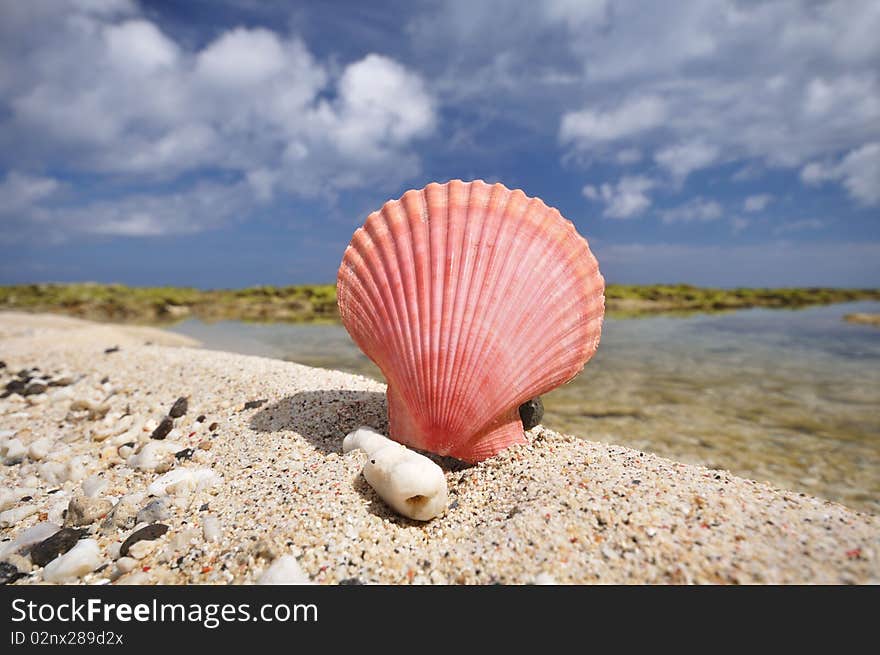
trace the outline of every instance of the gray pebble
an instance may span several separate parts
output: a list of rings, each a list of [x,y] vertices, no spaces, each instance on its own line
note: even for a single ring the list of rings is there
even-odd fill
[[[24,397],[25,396],[35,395],[44,393],[47,389],[46,384],[40,383],[30,383],[25,389],[23,393]]]
[[[76,496],[69,502],[65,524],[67,526],[82,526],[89,525],[98,519],[109,513],[113,508],[113,504],[109,500],[97,498],[91,498],[87,496]]]
[[[160,499],[155,499],[149,503],[139,511],[136,516],[136,523],[153,523],[167,519],[171,515],[164,500]]]
[[[184,397],[179,397],[175,402],[169,412],[168,416],[172,418],[178,418],[183,416],[187,413],[188,409],[188,400]]]
[[[136,525],[136,518],[138,511],[138,507],[130,496],[124,496],[117,502],[108,515],[102,526],[104,530],[114,528],[129,529]]]

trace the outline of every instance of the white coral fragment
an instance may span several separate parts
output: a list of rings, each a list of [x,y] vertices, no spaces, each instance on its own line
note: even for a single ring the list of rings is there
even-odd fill
[[[367,427],[361,427],[346,436],[343,442],[343,451],[348,452],[354,449],[362,449],[370,456],[363,469],[364,477],[382,499],[397,512],[409,518],[422,521],[431,520],[444,512],[448,502],[447,482],[442,469],[428,458],[415,452]]]

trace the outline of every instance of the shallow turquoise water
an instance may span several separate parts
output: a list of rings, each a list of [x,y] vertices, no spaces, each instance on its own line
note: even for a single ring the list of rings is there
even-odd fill
[[[731,470],[737,474],[837,500],[855,508],[880,513],[880,328],[843,322],[842,315],[854,312],[880,312],[880,302],[860,302],[797,310],[754,309],[722,314],[607,320],[597,354],[576,380],[545,396],[545,425],[590,439],[618,443],[678,459]],[[337,368],[381,378],[379,371],[354,345],[341,325],[259,324],[225,321],[209,324],[191,319],[170,329],[200,339],[206,347],[291,360],[315,366]]]

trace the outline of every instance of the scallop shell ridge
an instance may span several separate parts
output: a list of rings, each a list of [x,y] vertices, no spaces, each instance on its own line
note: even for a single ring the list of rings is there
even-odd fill
[[[525,442],[517,406],[570,380],[583,368],[598,346],[604,312],[604,282],[587,242],[557,210],[504,185],[455,180],[407,192],[398,200],[389,201],[357,230],[344,255],[336,283],[341,320],[359,347],[377,364],[386,377],[391,438],[413,447],[473,462],[490,457],[511,444]]]

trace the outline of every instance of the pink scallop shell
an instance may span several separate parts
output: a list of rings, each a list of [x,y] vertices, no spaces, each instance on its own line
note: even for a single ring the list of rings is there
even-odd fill
[[[356,231],[344,255],[336,283],[341,320],[359,347],[378,365],[386,378],[390,437],[409,446],[474,463],[525,440],[518,405],[572,380],[597,350],[604,314],[604,280],[587,242],[557,210],[504,185],[455,180],[407,192],[398,200],[388,202]]]

